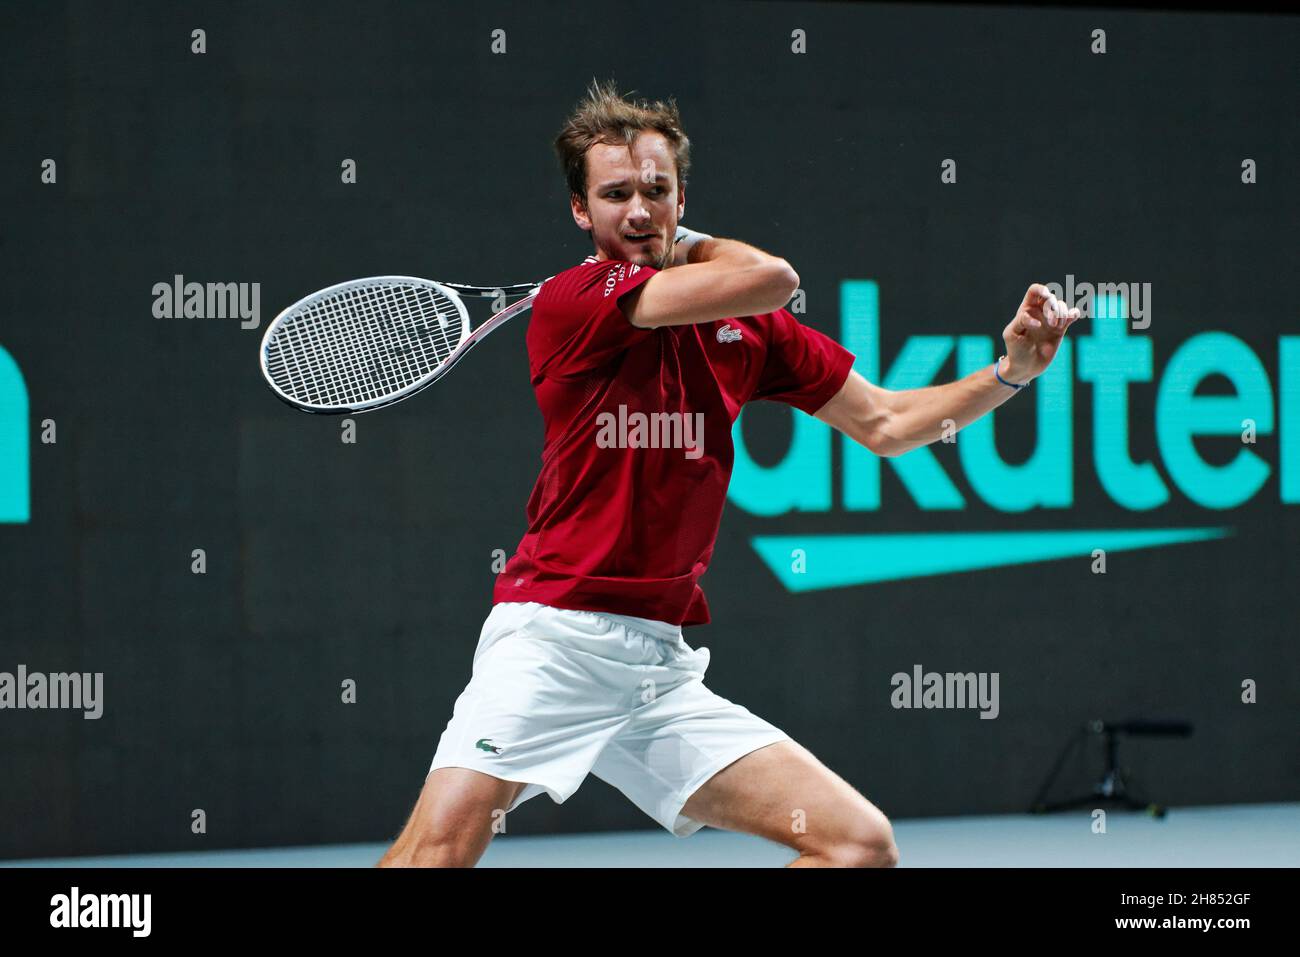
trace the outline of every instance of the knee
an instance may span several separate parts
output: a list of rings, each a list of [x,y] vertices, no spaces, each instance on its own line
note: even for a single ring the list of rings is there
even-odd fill
[[[375,866],[380,867],[442,867],[446,868],[473,867],[478,859],[471,849],[455,842],[427,839],[403,841],[399,839]]]
[[[889,822],[882,816],[878,819],[867,819],[831,849],[829,855],[837,866],[860,868],[892,868],[898,864],[899,854]]]

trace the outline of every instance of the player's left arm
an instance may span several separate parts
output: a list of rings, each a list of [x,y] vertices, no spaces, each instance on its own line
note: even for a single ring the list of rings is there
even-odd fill
[[[952,383],[910,390],[889,390],[871,383],[852,371],[841,390],[816,412],[816,417],[837,429],[878,455],[892,457],[940,439],[949,419],[958,430],[995,409],[1020,390],[1000,382],[988,366]],[[1068,328],[1080,317],[1079,309],[1066,307],[1043,284],[1033,284],[1003,334],[1007,354],[998,363],[998,374],[1007,382],[1026,385],[1049,367]]]

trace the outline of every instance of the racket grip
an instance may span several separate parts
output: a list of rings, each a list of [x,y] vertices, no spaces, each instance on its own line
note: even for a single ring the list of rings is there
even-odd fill
[[[673,262],[677,264],[684,264],[688,262],[690,249],[700,241],[715,238],[708,234],[691,230],[683,226],[679,225],[675,236],[674,245]]]

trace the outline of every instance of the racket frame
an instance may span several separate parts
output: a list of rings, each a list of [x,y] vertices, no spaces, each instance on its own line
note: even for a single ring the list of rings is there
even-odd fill
[[[409,276],[385,275],[347,280],[315,291],[284,308],[268,326],[259,348],[259,363],[263,377],[278,399],[301,411],[325,415],[356,414],[386,407],[413,396],[441,378],[475,345],[507,321],[530,309],[544,281],[492,287],[444,282]],[[458,344],[438,367],[423,378],[392,394],[356,405],[322,407],[305,403],[284,393],[272,378],[267,361],[268,347],[286,317],[303,309],[314,300],[327,298],[336,293],[363,285],[388,283],[431,287],[455,305],[461,320],[461,334]],[[522,295],[526,296],[497,313],[471,332],[468,312],[461,297],[493,298],[502,295]]]

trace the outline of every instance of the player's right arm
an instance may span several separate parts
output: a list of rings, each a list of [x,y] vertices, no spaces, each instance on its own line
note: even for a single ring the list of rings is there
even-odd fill
[[[658,272],[623,300],[623,309],[632,325],[644,328],[693,324],[727,318],[768,313],[783,308],[798,288],[800,278],[788,262],[737,240],[706,238],[690,247],[686,262]]]

